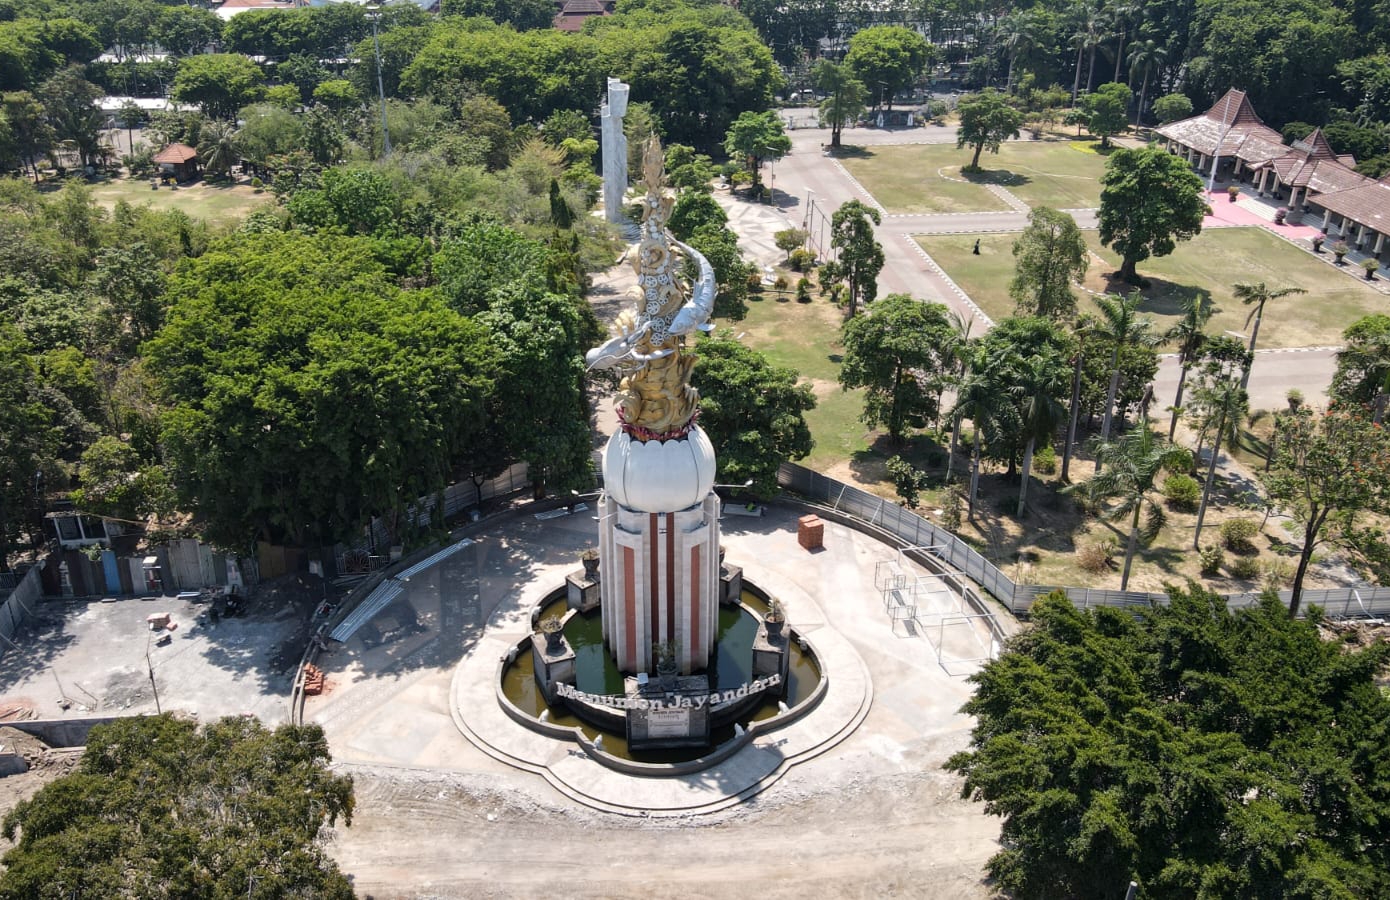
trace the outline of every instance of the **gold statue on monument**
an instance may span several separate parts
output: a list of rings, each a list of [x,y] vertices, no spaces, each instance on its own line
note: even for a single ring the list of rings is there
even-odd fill
[[[672,237],[666,229],[674,198],[662,188],[663,156],[659,140],[653,136],[644,148],[643,169],[646,194],[643,203],[641,236],[633,262],[638,278],[635,309],[624,311],[615,321],[616,336],[587,354],[588,367],[625,371],[618,396],[618,413],[624,431],[637,441],[664,440],[686,437],[698,411],[698,392],[689,383],[695,358],[684,352],[686,335],[698,330],[708,331],[716,287],[712,267],[701,253]],[[695,262],[699,277],[686,287],[683,271],[687,259]]]

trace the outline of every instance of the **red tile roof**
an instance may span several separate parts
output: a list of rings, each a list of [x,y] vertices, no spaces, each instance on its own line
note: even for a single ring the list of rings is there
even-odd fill
[[[1382,234],[1390,233],[1390,175],[1378,181],[1364,179],[1365,183],[1357,187],[1332,193],[1322,194],[1312,198],[1311,202],[1336,214],[1344,216]]]
[[[1231,89],[1207,111],[1197,116],[1158,127],[1157,133],[1207,155],[1235,156],[1247,163],[1254,164],[1278,157],[1287,151],[1278,132],[1263,124],[1251,105],[1245,92]]]
[[[160,153],[153,157],[153,162],[158,163],[183,164],[197,159],[197,151],[192,147],[178,142],[167,146]]]

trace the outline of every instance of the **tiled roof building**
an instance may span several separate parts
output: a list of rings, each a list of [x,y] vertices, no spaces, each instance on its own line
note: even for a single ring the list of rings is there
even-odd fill
[[[1254,184],[1260,196],[1269,195],[1285,200],[1293,215],[1309,211],[1322,214],[1322,229],[1378,256],[1385,250],[1385,233],[1390,230],[1390,179],[1376,181],[1354,171],[1355,158],[1335,153],[1320,128],[1290,146],[1284,144],[1280,134],[1262,123],[1244,92],[1232,88],[1205,113],[1156,128],[1169,150],[1189,160],[1203,176],[1214,180],[1229,177]]]

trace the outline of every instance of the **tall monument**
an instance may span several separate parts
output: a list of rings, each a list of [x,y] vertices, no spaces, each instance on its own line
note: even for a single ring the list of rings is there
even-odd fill
[[[623,203],[627,188],[628,158],[628,149],[623,120],[627,110],[629,85],[610,77],[607,82],[607,99],[601,106],[601,124],[603,191],[606,221],[615,224],[624,224]]]
[[[658,646],[671,646],[682,674],[705,669],[714,647],[718,623],[720,502],[713,490],[716,466],[712,444],[697,424],[698,394],[688,381],[696,360],[686,349],[686,336],[709,328],[716,286],[712,267],[698,251],[674,239],[666,229],[674,198],[662,188],[663,160],[660,143],[653,137],[644,149],[644,197],[639,244],[633,262],[638,278],[636,308],[622,313],[615,324],[615,336],[586,355],[590,368],[616,369],[623,375],[617,400],[620,427],[607,444],[602,463],[605,492],[599,515],[600,553],[605,569],[601,590],[603,635],[622,672],[652,672]],[[687,259],[699,274],[693,283],[684,275]]]

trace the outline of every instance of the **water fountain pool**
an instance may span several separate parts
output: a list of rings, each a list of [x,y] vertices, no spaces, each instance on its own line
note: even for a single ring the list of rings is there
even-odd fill
[[[784,696],[768,698],[731,722],[712,728],[710,747],[631,750],[623,733],[580,718],[563,705],[549,705],[534,675],[530,637],[517,643],[515,656],[502,664],[498,697],[513,718],[553,736],[564,730],[591,743],[602,735],[601,752],[621,760],[655,765],[713,763],[729,753],[756,722],[761,731],[795,720],[809,710],[823,691],[821,668],[811,643],[791,629],[787,643],[789,659]],[[557,589],[531,611],[532,627],[547,619],[564,619],[564,638],[575,651],[575,689],[588,694],[615,695],[624,692],[624,678],[604,644],[599,612],[568,614],[565,589]],[[735,689],[754,680],[752,650],[762,616],[768,613],[769,601],[757,588],[745,583],[739,604],[720,606],[716,651],[707,672],[711,691]]]

